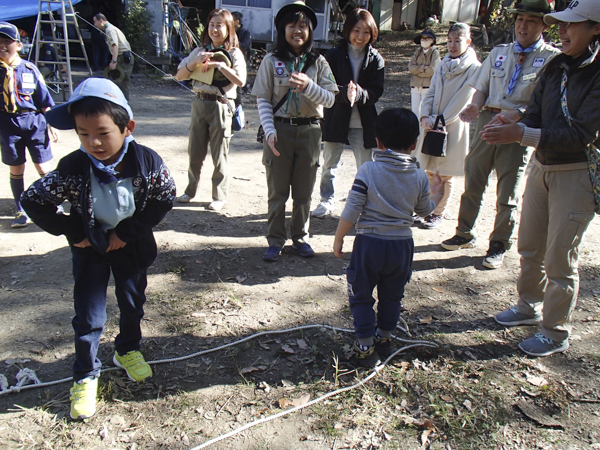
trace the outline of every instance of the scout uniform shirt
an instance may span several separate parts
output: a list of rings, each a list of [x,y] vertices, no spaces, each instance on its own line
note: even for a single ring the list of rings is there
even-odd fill
[[[17,113],[32,111],[39,111],[54,106],[54,102],[49,93],[46,87],[44,79],[35,65],[28,61],[23,60],[17,56],[11,65],[14,71],[16,90],[14,93],[16,104]],[[4,81],[6,74],[6,68],[0,66],[0,80]],[[8,105],[3,100],[1,110],[7,112],[15,112],[8,110]]]
[[[526,108],[544,66],[561,51],[543,42],[539,47],[531,52],[527,53],[517,82],[511,95],[507,95],[508,86],[513,75],[518,59],[519,53],[515,48],[515,44],[501,44],[492,49],[489,55],[467,83],[476,89],[488,95],[485,105],[486,107],[504,110],[512,110]]]
[[[120,29],[109,23],[105,26],[106,40],[109,50],[113,45],[117,45],[118,49],[118,55],[122,55],[125,51],[131,51],[130,45],[122,31]]]
[[[252,95],[259,98],[267,99],[274,107],[287,94],[290,88],[289,83],[291,75],[284,62],[279,60],[274,54],[270,53],[266,56],[261,64],[253,86]],[[300,93],[297,104],[293,95],[274,113],[275,117],[289,118],[294,117],[309,118],[314,117],[323,118],[323,106],[312,102]],[[316,61],[305,72],[310,79],[325,90],[338,93],[338,87],[329,65],[324,57],[319,55]]]

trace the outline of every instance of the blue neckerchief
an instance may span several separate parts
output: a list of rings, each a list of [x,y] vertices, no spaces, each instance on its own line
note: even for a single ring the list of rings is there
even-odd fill
[[[522,68],[522,64],[517,63],[515,67],[514,72],[507,88],[506,95],[512,95]],[[540,38],[535,44],[525,49],[524,50],[518,41],[514,45],[515,50],[520,53],[529,53],[535,50],[543,44],[543,38]]]
[[[118,164],[122,161],[127,151],[130,141],[131,143],[134,139],[132,135],[125,137],[123,146],[120,152],[120,154],[116,162],[107,166],[100,161],[95,158],[85,151],[81,145],[80,150],[87,154],[94,167],[98,168],[97,169],[110,175],[116,176],[117,173],[115,169]]]

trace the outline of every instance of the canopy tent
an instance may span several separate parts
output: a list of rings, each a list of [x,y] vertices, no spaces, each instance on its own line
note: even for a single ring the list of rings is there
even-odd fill
[[[40,4],[38,0],[0,0],[0,21],[8,21],[33,16],[37,16]],[[61,3],[52,3],[52,11],[61,10]],[[49,3],[43,2],[43,10],[47,12]],[[73,6],[82,0],[71,0]]]

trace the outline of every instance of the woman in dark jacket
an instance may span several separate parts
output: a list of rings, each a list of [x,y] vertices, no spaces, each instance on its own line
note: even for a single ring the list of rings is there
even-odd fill
[[[375,104],[383,93],[384,73],[384,62],[382,56],[370,45],[377,39],[378,31],[377,26],[371,14],[366,10],[358,8],[347,15],[343,30],[344,38],[337,47],[328,51],[325,56],[331,68],[339,88],[333,107],[325,110],[322,128],[322,139],[324,143],[323,157],[324,161],[320,187],[321,201],[318,207],[310,214],[314,217],[323,217],[334,212],[334,180],[344,146],[348,142],[355,154],[357,169],[365,162],[372,160],[372,149],[376,147],[374,125],[377,114]]]
[[[574,0],[564,11],[545,15],[546,24],[557,24],[563,52],[549,63],[541,77],[521,122],[517,124],[501,119],[485,127],[482,137],[490,144],[516,142],[536,148],[524,195],[517,247],[521,257],[521,271],[517,284],[519,299],[517,304],[495,316],[496,321],[505,326],[541,324],[541,332],[519,344],[521,350],[532,356],[543,356],[566,351],[569,347],[568,338],[572,330],[571,321],[579,290],[578,261],[579,247],[596,208],[590,173],[588,155],[598,154],[600,142],[600,57],[599,53],[600,15],[597,0]]]

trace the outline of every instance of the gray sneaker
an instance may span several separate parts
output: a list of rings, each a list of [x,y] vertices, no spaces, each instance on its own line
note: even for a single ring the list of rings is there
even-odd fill
[[[331,203],[327,202],[321,202],[316,209],[311,212],[311,217],[318,218],[322,218],[333,213],[334,209],[333,205]]]
[[[182,203],[188,203],[191,201],[192,197],[184,193],[184,194],[177,198],[177,202]]]
[[[566,340],[562,342],[558,342],[546,337],[540,333],[537,333],[534,337],[527,339],[519,344],[517,345],[522,351],[531,356],[540,357],[548,356],[552,354],[566,351],[569,347],[569,342]]]
[[[505,326],[530,325],[538,325],[541,320],[541,316],[537,316],[531,317],[525,315],[521,313],[512,305],[509,309],[499,313],[493,318],[498,323]]]
[[[489,248],[484,259],[482,263],[483,266],[489,269],[499,269],[502,265],[504,256],[506,251],[502,242],[498,241],[491,241]]]

